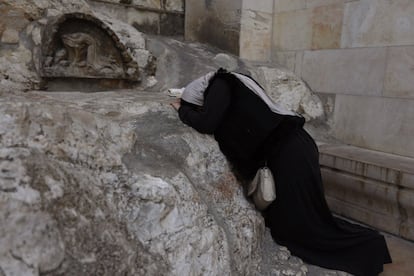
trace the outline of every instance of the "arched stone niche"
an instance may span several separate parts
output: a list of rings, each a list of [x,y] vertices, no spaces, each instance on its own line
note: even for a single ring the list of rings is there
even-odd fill
[[[105,83],[111,86],[122,86],[115,80],[128,81],[139,81],[139,71],[137,62],[133,60],[127,49],[122,43],[117,36],[105,23],[89,14],[77,13],[70,13],[50,20],[43,31],[42,44],[41,76],[49,82],[58,79],[62,82],[62,80],[75,79],[82,83],[88,82],[97,83]]]

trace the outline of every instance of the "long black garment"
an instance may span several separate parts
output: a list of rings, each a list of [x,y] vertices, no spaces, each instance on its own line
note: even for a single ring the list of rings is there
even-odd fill
[[[332,269],[345,271],[355,275],[369,276],[379,274],[383,269],[383,264],[391,262],[391,260],[384,237],[377,232],[333,217],[325,200],[319,164],[319,153],[314,141],[302,127],[304,122],[303,118],[274,114],[261,99],[230,74],[218,74],[212,80],[205,93],[204,105],[201,109],[191,104],[182,101],[182,105],[179,110],[179,116],[182,121],[200,132],[213,134],[223,152],[241,176],[245,179],[251,179],[265,160],[275,176],[277,193],[277,198],[263,213],[267,225],[270,229],[273,239],[280,244],[286,246],[295,255],[312,264]]]

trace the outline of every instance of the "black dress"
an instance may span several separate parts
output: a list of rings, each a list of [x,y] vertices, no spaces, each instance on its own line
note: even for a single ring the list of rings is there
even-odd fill
[[[317,147],[311,136],[303,129],[304,119],[300,117],[279,115],[272,112],[263,101],[231,74],[215,74],[204,94],[204,106],[200,108],[183,101],[179,111],[179,116],[182,121],[200,132],[213,134],[223,152],[243,179],[250,180],[266,159],[276,181],[277,198],[263,213],[266,224],[270,229],[273,239],[278,243],[287,247],[293,254],[312,264],[327,268],[345,271],[355,275],[372,276],[382,272],[384,263],[390,263],[391,259],[384,237],[377,232],[333,217],[325,200],[319,164],[319,155]]]

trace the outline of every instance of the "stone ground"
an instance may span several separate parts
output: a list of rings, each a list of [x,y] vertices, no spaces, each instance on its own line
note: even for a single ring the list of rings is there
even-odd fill
[[[405,240],[392,235],[385,234],[386,240],[393,259],[393,263],[384,266],[384,272],[379,275],[381,276],[403,276],[414,275],[414,243],[410,241]]]

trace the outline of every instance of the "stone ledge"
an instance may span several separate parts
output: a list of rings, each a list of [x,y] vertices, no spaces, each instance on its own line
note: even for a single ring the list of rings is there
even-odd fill
[[[335,145],[319,143],[321,170],[326,192],[327,201],[333,212],[367,224],[379,229],[414,241],[414,159],[345,145]]]

